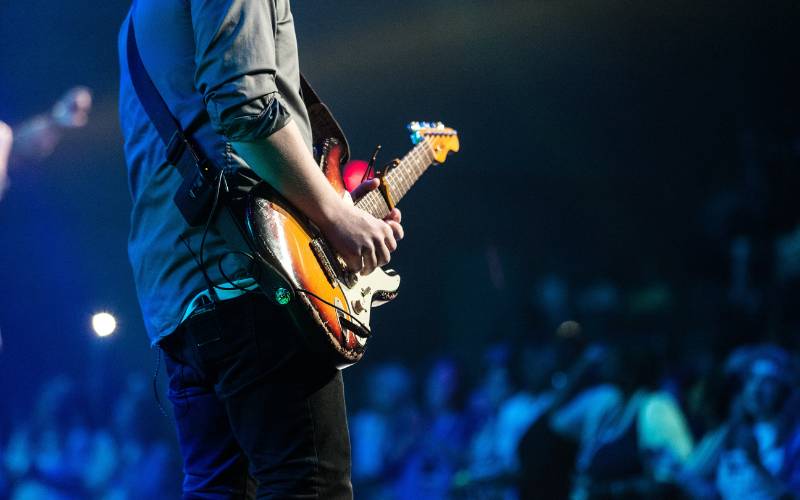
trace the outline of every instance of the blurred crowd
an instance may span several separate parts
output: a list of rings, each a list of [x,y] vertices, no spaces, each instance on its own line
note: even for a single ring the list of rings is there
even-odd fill
[[[685,225],[685,239],[658,253],[645,255],[609,280],[570,272],[582,263],[566,262],[543,274],[527,293],[496,278],[493,290],[469,291],[479,297],[498,295],[520,311],[512,321],[513,309],[452,312],[473,320],[443,334],[449,336],[447,354],[409,364],[408,357],[359,369],[367,372],[350,378],[365,386],[349,396],[355,486],[364,498],[589,499],[692,499],[711,500],[800,499],[800,319],[797,306],[800,288],[800,133],[745,130],[740,132],[741,162],[709,171],[711,190]],[[485,257],[490,272],[503,277],[503,256],[490,246]],[[465,284],[453,282],[447,288],[457,290]]]
[[[178,495],[181,482],[180,465],[174,443],[170,438],[168,419],[158,413],[147,375],[132,372],[114,397],[102,397],[94,400],[113,401],[106,408],[92,405],[91,387],[63,373],[48,379],[37,393],[38,398],[28,414],[15,415],[0,437],[0,497],[15,500],[48,500],[97,499],[110,500],[170,498]]]
[[[388,363],[375,366],[366,377],[370,386],[362,405],[352,411],[351,432],[356,490],[365,498],[608,499],[640,498],[749,499],[800,498],[800,404],[798,400],[796,358],[773,343],[736,348],[719,364],[695,364],[693,359],[667,367],[661,364],[654,347],[636,339],[618,343],[587,342],[577,325],[567,325],[550,344],[495,345],[487,350],[477,377],[470,379],[468,370],[449,356],[434,360],[418,381],[405,365]]]
[[[674,499],[800,499],[800,398],[797,356],[773,343],[741,346],[716,359],[711,351],[684,353],[673,360],[664,355],[664,345],[650,337],[593,340],[575,321],[563,322],[549,341],[489,343],[479,362],[470,367],[451,356],[440,356],[420,366],[384,362],[347,372],[365,383],[350,383],[350,427],[353,456],[353,479],[358,497],[369,499]],[[93,498],[111,500],[177,497],[181,480],[179,459],[169,420],[154,401],[149,376],[132,372],[116,395],[89,400],[89,389],[66,374],[47,379],[30,411],[13,417],[0,435],[0,497],[16,500]],[[97,401],[114,401],[107,407],[96,408]]]

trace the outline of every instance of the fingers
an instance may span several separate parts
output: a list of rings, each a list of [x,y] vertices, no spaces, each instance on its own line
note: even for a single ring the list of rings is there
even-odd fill
[[[394,231],[388,223],[383,224],[384,233],[383,240],[383,244],[387,250],[386,261],[380,265],[384,265],[389,262],[390,258],[389,254],[397,249],[397,243],[394,235]]]
[[[387,216],[383,220],[389,225],[392,230],[393,238],[398,241],[404,238],[404,231],[401,224],[402,215],[399,209],[393,208]],[[396,248],[396,241],[395,246]]]
[[[397,247],[397,243],[395,238],[393,229],[386,223],[382,228],[382,239],[376,239],[371,247],[366,247],[362,250],[363,262],[363,267],[360,273],[363,275],[367,275],[373,272],[377,267],[385,265],[389,263],[391,259],[391,252],[395,251]]]
[[[395,251],[397,247],[397,243],[394,236],[392,228],[387,224],[383,224],[383,238],[379,245],[376,245],[376,255],[378,258],[378,262],[380,266],[388,264],[391,258],[391,252]]]
[[[390,251],[386,244],[384,243],[376,247],[377,266],[381,266],[386,265],[390,260]]]
[[[88,87],[82,86],[78,86],[71,89],[70,93],[72,97],[72,102],[74,103],[74,107],[80,110],[86,111],[90,109],[92,104],[92,95],[91,91]]]
[[[363,266],[359,274],[366,275],[371,274],[379,265],[378,261],[378,257],[376,255],[376,249],[373,247],[369,247],[362,250],[362,256]]]
[[[404,238],[404,231],[401,224],[402,215],[399,209],[393,208],[390,212],[383,220],[391,227],[393,234],[394,238],[399,241]]]
[[[387,240],[382,241],[380,245],[375,245],[375,255],[378,260],[378,266],[384,266],[389,263],[392,258],[391,253],[392,253],[391,246],[397,247],[397,245],[391,237],[386,239]],[[391,243],[388,242],[389,239],[392,239]]]
[[[89,88],[81,86],[73,88],[66,92],[62,98],[55,104],[52,110],[52,117],[62,126],[68,128],[76,128],[85,126],[88,121],[88,114],[92,106],[92,95]]]
[[[385,238],[384,243],[389,252],[394,252],[397,248],[397,244],[396,239],[393,236]],[[388,259],[387,261],[380,265],[384,265],[390,261]]]
[[[364,266],[364,260],[361,255],[354,255],[344,256],[343,254],[342,258],[345,262],[347,269],[352,272],[357,273],[361,272]]]
[[[388,224],[392,230],[394,239],[398,241],[403,239],[404,235],[404,231],[402,225],[397,222],[393,221],[387,221],[387,225]]]
[[[387,216],[387,220],[379,220],[368,213],[353,207],[351,219],[344,218],[341,225],[334,226],[331,234],[327,235],[332,241],[333,246],[340,254],[344,263],[349,271],[365,275],[371,274],[377,267],[385,265],[390,262],[391,254],[397,249],[398,241],[404,237],[403,228],[399,222],[401,216],[399,211],[394,210]],[[362,184],[354,193],[368,191],[377,187],[377,182],[368,181]]]
[[[393,221],[399,223],[401,223],[402,215],[399,209],[397,208],[393,208],[390,212],[384,219],[386,222]]]
[[[376,178],[365,181],[358,186],[351,192],[351,196],[354,200],[358,200],[369,192],[377,188],[380,184],[380,180]]]

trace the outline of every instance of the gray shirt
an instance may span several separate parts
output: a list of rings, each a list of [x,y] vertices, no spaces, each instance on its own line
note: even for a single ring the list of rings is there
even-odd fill
[[[311,130],[301,94],[295,30],[288,0],[138,0],[133,4],[137,41],[147,71],[172,113],[193,136],[210,158],[225,169],[249,168],[231,147],[231,141],[251,141],[266,137],[282,127],[290,116],[297,124],[311,150]],[[182,181],[179,172],[165,161],[165,147],[144,111],[131,85],[125,46],[130,14],[120,30],[119,51],[121,73],[119,110],[133,206],[128,250],[145,325],[152,344],[174,331],[193,297],[207,286],[196,262],[186,244],[198,253],[203,228],[189,228],[171,199]],[[214,283],[225,283],[215,264],[229,250],[221,236],[212,227],[205,241],[204,258],[209,275]],[[223,259],[226,275],[241,275],[246,263],[230,256]]]

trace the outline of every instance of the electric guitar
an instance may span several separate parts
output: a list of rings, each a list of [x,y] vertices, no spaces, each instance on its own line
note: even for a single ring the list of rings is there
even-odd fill
[[[269,272],[278,273],[285,286],[275,286],[265,292],[272,295],[275,301],[286,306],[310,345],[341,369],[361,360],[371,333],[370,324],[371,309],[392,300],[397,294],[401,278],[394,270],[379,268],[365,276],[348,271],[344,263],[325,240],[318,228],[268,185],[262,182],[251,191],[245,209],[244,226],[250,240],[250,245],[259,258],[268,263]],[[402,159],[394,161],[380,177],[381,183],[379,188],[354,201],[356,206],[381,219],[386,216],[430,165],[444,162],[448,154],[460,150],[456,131],[439,123],[435,124],[413,122],[408,126],[414,146]],[[348,196],[342,177],[343,146],[334,138],[323,142],[320,165],[329,182],[340,195]]]

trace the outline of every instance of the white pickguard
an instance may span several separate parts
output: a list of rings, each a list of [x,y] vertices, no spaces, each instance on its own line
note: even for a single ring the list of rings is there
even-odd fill
[[[347,300],[350,314],[361,323],[365,325],[369,325],[371,309],[380,305],[386,302],[377,300],[374,296],[380,292],[395,293],[399,287],[400,281],[400,276],[392,271],[378,268],[367,276],[363,276],[359,275],[357,281],[353,287],[349,288],[340,282],[341,288]],[[367,339],[357,338],[361,344],[365,343]]]

